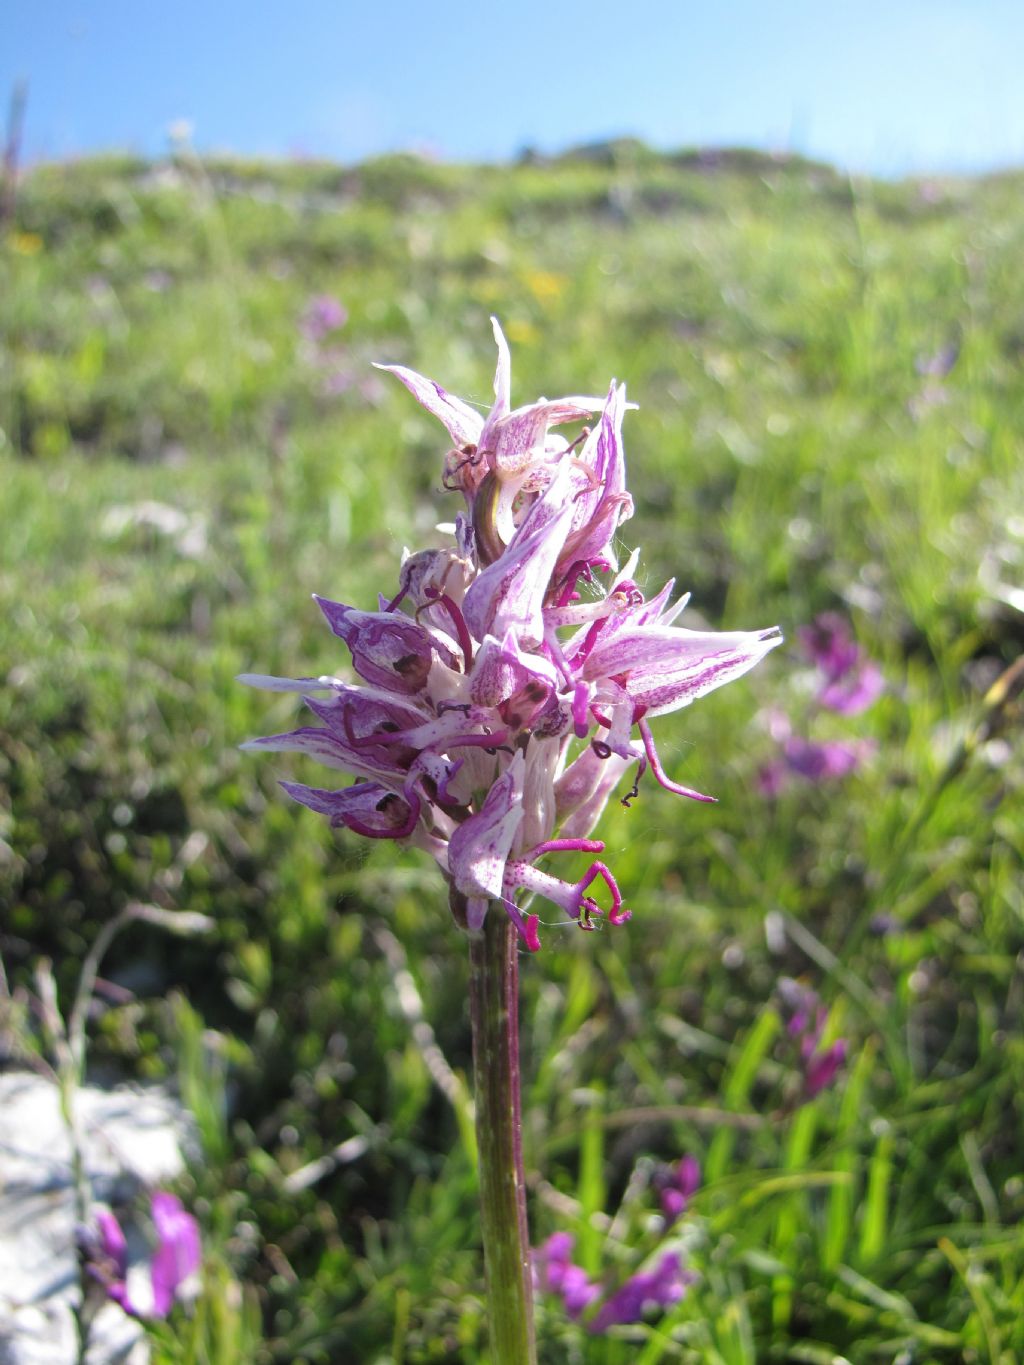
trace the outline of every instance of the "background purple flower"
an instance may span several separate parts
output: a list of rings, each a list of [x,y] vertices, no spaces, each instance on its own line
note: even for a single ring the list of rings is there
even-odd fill
[[[201,1246],[198,1224],[174,1195],[158,1191],[152,1195],[151,1210],[157,1237],[157,1246],[152,1259],[150,1269],[153,1292],[153,1314],[158,1317],[166,1316],[179,1289],[190,1276],[198,1271],[201,1261]]]
[[[865,656],[853,636],[848,622],[836,612],[825,612],[796,632],[801,653],[814,668],[814,689],[811,703],[801,728],[810,729],[817,715],[825,710],[848,718],[861,714],[876,701],[884,689],[884,678],[878,666]],[[765,713],[764,720],[771,736],[779,746],[778,756],[760,767],[756,783],[763,796],[775,798],[794,776],[816,784],[836,781],[851,774],[875,749],[868,739],[816,738],[796,732],[789,716],[777,709]]]
[[[797,640],[806,659],[820,670],[828,681],[833,681],[845,675],[858,662],[859,650],[853,638],[847,622],[836,612],[826,612],[818,615],[810,625],[799,628],[797,632]]]
[[[151,1197],[151,1214],[156,1238],[156,1246],[149,1264],[151,1294],[148,1298],[129,1287],[129,1267],[125,1234],[114,1214],[105,1210],[96,1215],[98,1239],[92,1250],[91,1269],[95,1277],[104,1287],[109,1298],[120,1305],[129,1316],[141,1318],[166,1318],[185,1281],[198,1272],[202,1259],[200,1235],[197,1221],[184,1208],[175,1195],[156,1190]]]
[[[865,755],[871,751],[871,746],[866,742],[829,741],[820,743],[793,735],[783,746],[784,763],[789,770],[813,782],[820,782],[842,778],[855,770]]]
[[[299,321],[300,334],[309,342],[318,346],[332,333],[342,328],[348,320],[348,312],[344,305],[334,296],[327,294],[321,294],[312,297],[308,302]]]
[[[797,1045],[798,1064],[803,1078],[803,1099],[812,1099],[832,1083],[847,1055],[848,1047],[846,1040],[841,1037],[825,1048],[820,1047],[829,1013],[814,990],[790,978],[782,977],[778,984],[778,995],[783,1016],[786,1022],[786,1037]]]
[[[642,1320],[648,1311],[672,1307],[683,1298],[689,1285],[697,1276],[683,1268],[681,1256],[677,1251],[668,1251],[662,1254],[654,1270],[639,1272],[631,1277],[603,1305],[589,1325],[589,1330],[595,1334],[603,1332],[613,1325],[634,1323]]]
[[[804,1083],[805,1093],[808,1099],[813,1098],[832,1083],[836,1076],[840,1067],[846,1059],[848,1048],[846,1039],[838,1039],[829,1047],[821,1051],[813,1053],[806,1061],[804,1073]]]
[[[699,1163],[692,1155],[686,1154],[674,1166],[666,1168],[655,1177],[654,1186],[658,1190],[662,1211],[669,1226],[684,1213],[693,1195],[700,1186],[701,1174]]]
[[[805,655],[822,675],[816,698],[818,705],[845,715],[855,715],[865,710],[877,699],[884,687],[882,675],[876,664],[865,657],[853,637],[847,622],[836,613],[823,613],[809,626],[798,630],[798,639]]]
[[[556,1232],[549,1237],[542,1247],[533,1252],[534,1285],[539,1291],[560,1295],[567,1315],[575,1321],[600,1294],[600,1287],[591,1281],[583,1269],[572,1262],[571,1257],[575,1239],[568,1232]]]

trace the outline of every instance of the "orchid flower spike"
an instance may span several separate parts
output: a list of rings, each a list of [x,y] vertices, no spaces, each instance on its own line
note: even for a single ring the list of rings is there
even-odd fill
[[[564,853],[602,854],[605,846],[589,835],[624,772],[636,768],[623,804],[631,803],[647,770],[662,787],[700,802],[714,799],[671,779],[658,756],[649,720],[687,705],[748,671],[782,640],[777,628],[716,633],[676,625],[687,598],[671,603],[672,582],[648,599],[636,584],[637,551],[619,568],[614,546],[634,507],[626,487],[622,424],[628,407],[624,386],[611,382],[605,397],[571,396],[511,408],[511,354],[497,321],[492,321],[498,352],[493,405],[485,417],[436,383],[403,366],[386,366],[448,433],[442,481],[466,503],[455,519],[455,545],[405,556],[395,591],[381,595],[377,611],[317,598],[328,624],[350,653],[351,673],[292,679],[242,675],[253,686],[300,693],[319,724],[251,741],[244,748],[305,753],[356,778],[354,785],[334,789],[282,783],[290,797],[367,838],[404,839],[432,854],[446,877],[455,919],[471,931],[479,929],[491,901],[502,904],[529,950],[539,948],[539,916],[526,908],[534,897],[548,901],[584,931],[631,917],[610,867],[596,856],[576,881],[548,869],[547,857]],[[589,422],[573,440],[552,429]]]

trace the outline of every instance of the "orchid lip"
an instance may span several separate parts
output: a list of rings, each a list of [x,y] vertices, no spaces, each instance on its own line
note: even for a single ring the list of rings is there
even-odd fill
[[[589,732],[587,717],[589,694],[589,686],[584,682],[580,681],[575,688],[572,705],[572,715],[576,737],[584,740]]]
[[[566,574],[565,583],[555,604],[558,608],[567,605],[572,598],[576,585],[581,577],[585,577],[588,581],[593,582],[593,569],[597,568],[605,572],[610,571],[611,567],[610,562],[603,558],[595,558],[590,560],[577,560],[569,568]]]
[[[648,723],[641,717],[636,722],[642,738],[647,759],[655,778],[662,787],[669,791],[703,803],[717,803],[717,798],[701,793],[696,790],[674,782],[666,774],[662,766],[654,744],[654,740]]]
[[[605,846],[602,840],[580,839],[550,839],[537,845],[526,855],[528,860],[532,861],[546,853],[566,851],[579,852],[604,852]]]
[[[504,881],[509,889],[519,886],[558,905],[585,930],[594,929],[593,918],[606,913],[595,900],[585,893],[595,880],[601,879],[610,892],[612,903],[607,913],[608,922],[615,926],[631,918],[631,911],[624,907],[620,890],[614,876],[605,863],[595,860],[577,882],[570,883],[537,868],[532,860],[546,852],[560,851],[577,852],[600,852],[605,848],[601,841],[582,839],[555,839],[538,844],[525,858],[508,862]]]
[[[427,590],[428,597],[446,610],[455,627],[458,640],[463,653],[465,665],[465,670],[468,674],[472,669],[474,649],[472,637],[461,610],[451,597],[445,593],[432,588]]]

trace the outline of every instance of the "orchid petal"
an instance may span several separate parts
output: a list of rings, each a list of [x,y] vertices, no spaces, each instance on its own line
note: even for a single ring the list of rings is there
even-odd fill
[[[467,927],[471,932],[478,932],[483,928],[489,904],[488,897],[467,897],[466,919]]]
[[[303,753],[332,768],[346,771],[358,776],[388,780],[400,777],[402,771],[393,760],[387,762],[373,761],[373,757],[344,743],[324,729],[317,727],[301,727],[292,731],[247,741],[238,747],[245,751],[295,752]]]
[[[556,478],[533,507],[503,554],[481,572],[466,593],[462,609],[469,627],[478,640],[489,634],[501,637],[511,629],[521,644],[529,648],[540,646],[545,633],[542,611],[545,595],[572,516],[572,504],[565,500],[566,478]]]
[[[507,342],[496,317],[491,316],[491,321],[493,334],[498,351],[498,358],[494,381],[494,403],[484,423],[477,439],[478,449],[485,453],[490,447],[495,424],[510,412],[511,379],[511,359]]]
[[[474,666],[470,679],[470,696],[476,705],[497,707],[532,683],[556,690],[560,679],[557,670],[544,656],[523,651],[520,647],[514,631],[509,628],[500,641],[493,635],[485,635],[476,653]]]
[[[293,679],[268,675],[244,673],[236,676],[236,680],[246,685],[263,690],[282,692],[298,692],[327,691],[345,686],[343,680],[329,676],[313,677]]]
[[[845,1039],[839,1039],[828,1048],[810,1059],[805,1074],[805,1090],[808,1098],[813,1098],[830,1085],[847,1056],[847,1045]]]
[[[556,806],[559,813],[565,811],[560,827],[563,836],[584,838],[594,829],[612,794],[632,761],[613,753],[607,759],[600,759],[589,744],[556,784]],[[568,778],[566,785],[559,785]]]
[[[604,399],[574,396],[556,400],[543,400],[515,409],[494,422],[481,438],[481,448],[491,459],[493,467],[501,478],[519,474],[544,457],[548,426],[583,420],[602,408]]]
[[[295,800],[321,814],[328,816],[333,827],[346,827],[371,838],[406,838],[417,822],[419,803],[414,797],[414,805],[377,783],[363,782],[338,790],[313,788],[303,784],[281,781],[280,786]]]
[[[611,540],[619,524],[633,515],[633,502],[625,487],[625,466],[621,434],[621,428],[625,405],[625,386],[616,386],[614,380],[603,408],[600,422],[581,452],[580,463],[592,471],[591,480],[576,496],[573,526],[566,543],[565,559],[592,560],[609,554]]]
[[[693,632],[678,627],[653,627],[615,631],[607,641],[601,636],[583,665],[583,677],[589,679],[626,677],[625,686],[635,705],[654,715],[679,709],[718,687],[741,676],[760,661],[783,638],[776,628],[751,632]]]
[[[313,595],[332,631],[345,642],[352,654],[353,666],[360,675],[372,684],[408,694],[420,693],[426,684],[436,643],[424,628],[408,617],[396,612],[367,612]],[[456,661],[453,654],[444,660],[450,666]]]
[[[503,899],[503,881],[506,863],[523,817],[522,798],[525,765],[522,753],[517,753],[502,776],[493,784],[480,811],[455,829],[449,841],[449,869],[458,890],[468,896],[483,896],[495,899]]]
[[[855,771],[866,754],[871,752],[871,745],[865,741],[830,741],[821,743],[793,735],[783,745],[783,760],[789,769],[812,782],[817,782],[840,779]]]
[[[860,658],[860,651],[846,620],[836,612],[825,612],[817,616],[810,626],[801,627],[797,632],[797,640],[805,657],[822,671],[828,682],[836,682],[856,666]]]
[[[463,401],[450,394],[435,382],[404,366],[376,364],[375,368],[394,374],[425,409],[442,422],[457,447],[477,444],[484,423],[480,414]]]

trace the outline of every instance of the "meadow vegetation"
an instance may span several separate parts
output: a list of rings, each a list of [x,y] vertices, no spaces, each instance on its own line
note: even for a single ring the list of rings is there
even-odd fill
[[[523,963],[524,1121],[534,1243],[567,1229],[590,1276],[620,1280],[657,1246],[657,1165],[696,1156],[703,1180],[675,1229],[697,1278],[680,1304],[647,1322],[591,1335],[545,1298],[539,1318],[542,1360],[597,1365],[670,1362],[1011,1362],[1024,1358],[1024,920],[1021,707],[1012,666],[1024,647],[1024,219],[1021,175],[898,183],[854,181],[818,164],[739,153],[662,156],[627,141],[506,167],[454,167],[398,156],[354,166],[112,158],[38,167],[25,176],[0,240],[0,944],[12,991],[29,990],[37,957],[50,956],[65,997],[99,928],[133,899],[210,914],[217,929],[203,940],[168,940],[137,924],[115,945],[104,974],[132,994],[108,999],[92,1023],[91,1068],[97,1077],[174,1078],[200,1123],[202,1153],[176,1191],[201,1220],[208,1261],[199,1305],[154,1331],[158,1363],[486,1362],[471,1125],[466,950],[427,858],[337,834],[279,792],[276,777],[322,780],[314,768],[239,753],[241,740],[293,726],[297,699],[249,692],[236,673],[321,674],[344,666],[310,593],[370,608],[394,587],[401,548],[435,544],[458,499],[439,486],[444,433],[372,360],[407,364],[489,407],[494,312],[513,345],[513,399],[604,390],[614,374],[640,406],[624,427],[636,516],[622,528],[657,588],[671,574],[693,597],[689,621],[727,629],[779,623],[790,641],[823,610],[841,613],[885,677],[885,693],[863,715],[826,717],[832,737],[871,742],[853,774],[762,790],[776,747],[764,714],[806,707],[806,670],[797,648],[785,645],[748,678],[659,723],[660,751],[674,778],[721,798],[696,806],[648,785],[629,811],[613,802],[600,826],[634,919],[614,934],[547,926],[541,952]],[[849,1057],[834,1083],[805,1104],[778,1000],[786,976],[816,990]],[[329,294],[345,305],[342,325],[311,334],[310,301]]]

